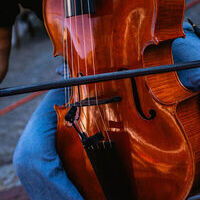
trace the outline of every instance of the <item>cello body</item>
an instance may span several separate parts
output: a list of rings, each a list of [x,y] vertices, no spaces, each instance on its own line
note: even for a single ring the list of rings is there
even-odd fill
[[[199,187],[200,148],[198,146],[200,142],[200,109],[198,105],[198,95],[187,90],[180,82],[175,71],[164,74],[152,75],[144,77],[99,83],[76,87],[72,88],[68,105],[85,100],[89,101],[87,106],[79,108],[76,122],[81,129],[91,136],[100,130],[106,139],[114,141],[118,150],[120,159],[127,173],[131,187],[138,200],[184,200],[189,195],[198,191]],[[59,0],[44,0],[43,9],[45,25],[53,44],[55,56],[63,56],[69,66],[71,77],[83,76],[116,71],[164,65],[173,63],[172,52],[172,41],[179,37],[185,37],[182,27],[184,11],[184,0],[122,0],[93,0],[94,6],[94,13],[80,14],[76,16],[66,16],[65,10],[66,2]],[[64,105],[55,107],[58,118],[56,146],[60,157],[64,165],[67,175],[85,199],[106,199],[90,162],[84,149],[79,136],[73,127],[64,120],[69,108]],[[109,99],[116,96],[122,97],[120,102],[91,106],[90,99]]]

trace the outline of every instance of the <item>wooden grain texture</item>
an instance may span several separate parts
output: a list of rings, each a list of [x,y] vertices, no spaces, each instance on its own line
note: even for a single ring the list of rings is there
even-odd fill
[[[184,128],[186,134],[192,147],[193,155],[194,153],[195,169],[195,178],[191,194],[194,194],[199,192],[200,184],[200,146],[199,148],[200,142],[200,95],[197,95],[193,97],[179,103],[177,109],[177,117]]]
[[[115,96],[122,96],[122,102],[96,106],[85,107],[78,110],[79,118],[76,122],[82,130],[91,136],[97,132],[102,131],[106,139],[111,138],[116,144],[120,158],[126,170],[133,190],[137,195],[137,200],[179,200],[186,199],[194,182],[195,173],[195,160],[194,151],[195,142],[190,142],[189,130],[186,120],[177,110],[177,106],[187,99],[193,98],[196,94],[190,92],[181,85],[175,72],[162,75],[154,75],[147,77],[139,77],[135,79],[142,108],[145,115],[149,117],[149,110],[153,108],[156,112],[156,118],[152,120],[145,120],[139,113],[133,95],[131,80],[112,81],[104,83],[92,84],[79,87],[80,95],[79,97],[77,87],[73,88],[70,103],[92,97],[103,98],[111,98]],[[56,0],[44,0],[44,16],[46,27],[54,47],[54,55],[62,55],[69,64],[71,76],[76,77],[81,74],[86,75],[160,65],[173,63],[171,48],[173,38],[184,36],[182,27],[184,8],[184,0],[122,0],[110,0],[108,4],[103,0],[94,0],[95,6],[95,15],[82,15],[64,19],[63,2]],[[69,110],[64,106],[55,106],[58,117],[57,139],[56,143],[58,152],[64,164],[67,174],[85,199],[105,199],[104,195],[82,145],[77,133],[70,125],[65,123],[65,116]],[[184,106],[184,113],[188,113],[188,106]],[[197,117],[195,124],[199,122]],[[198,109],[195,114],[198,115]]]

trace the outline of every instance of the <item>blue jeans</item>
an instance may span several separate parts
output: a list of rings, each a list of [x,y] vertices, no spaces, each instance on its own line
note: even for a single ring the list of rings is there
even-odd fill
[[[19,141],[14,154],[13,163],[17,174],[27,193],[32,200],[81,200],[82,198],[79,193],[69,179],[68,179],[58,155],[56,152],[55,143],[55,139],[57,123],[57,118],[56,113],[54,110],[54,104],[61,105],[65,104],[64,95],[64,89],[59,89],[57,90],[53,90],[48,93],[33,114],[26,127]]]
[[[78,200],[82,198],[79,193],[67,177],[67,175],[64,170],[61,162],[56,152],[55,143],[55,138],[57,122],[57,117],[54,108],[54,104],[61,105],[65,104],[64,97],[64,89],[59,89],[57,90],[53,90],[49,92],[36,110],[32,116],[21,137],[16,148],[13,161],[16,172],[29,196],[33,200],[65,200],[74,199]],[[200,53],[199,49],[200,43],[200,39],[195,36],[193,32],[191,32],[191,28],[188,24],[184,24],[187,36],[185,40],[181,39],[176,40],[173,45],[174,62],[179,62],[190,61],[200,59]],[[200,88],[198,83],[200,78],[200,68],[196,69],[179,72],[180,79],[186,87],[196,91]]]
[[[184,62],[188,62],[198,60],[200,60],[200,38],[197,37],[193,30],[192,26],[188,23],[184,23],[183,27],[186,34],[186,38],[184,39],[180,38],[175,40],[173,44],[173,49],[172,47],[174,60],[175,63]],[[183,85],[189,89],[193,91],[199,91],[200,89],[200,68],[194,68],[196,69],[191,69],[180,71],[178,72],[179,78]]]

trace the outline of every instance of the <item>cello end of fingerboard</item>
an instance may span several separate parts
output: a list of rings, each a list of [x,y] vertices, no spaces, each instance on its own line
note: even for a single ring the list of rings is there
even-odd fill
[[[94,0],[64,0],[65,10],[65,17],[67,18],[71,17],[76,16],[87,14],[94,14]]]

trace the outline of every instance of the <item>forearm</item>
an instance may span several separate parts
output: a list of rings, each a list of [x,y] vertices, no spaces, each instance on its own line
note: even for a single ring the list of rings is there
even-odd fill
[[[9,57],[11,46],[11,41],[12,29],[11,27],[7,28],[4,27],[0,28],[0,81],[1,83],[4,78],[8,70]]]

